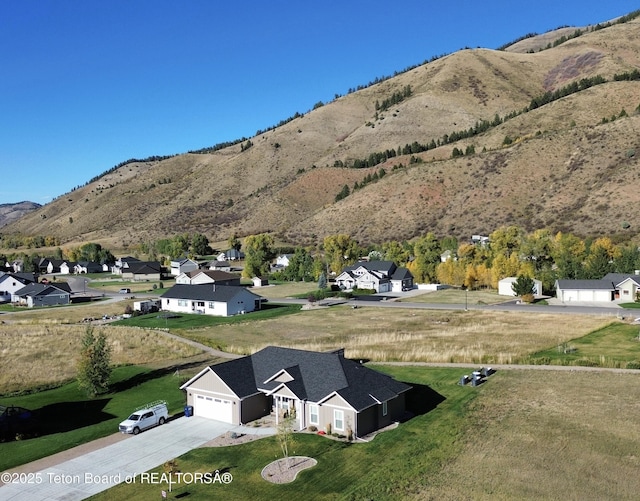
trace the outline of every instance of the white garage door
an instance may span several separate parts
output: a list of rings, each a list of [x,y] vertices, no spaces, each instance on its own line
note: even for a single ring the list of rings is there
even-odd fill
[[[233,416],[232,414],[233,406],[231,401],[216,397],[201,395],[195,395],[194,406],[194,415],[229,423],[233,423]]]

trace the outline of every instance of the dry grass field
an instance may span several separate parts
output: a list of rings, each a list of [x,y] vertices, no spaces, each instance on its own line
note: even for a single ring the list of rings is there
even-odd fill
[[[640,429],[637,425],[638,403],[640,399],[640,374],[530,371],[506,371],[497,373],[489,383],[479,388],[481,394],[473,402],[469,413],[470,431],[466,435],[462,452],[437,475],[429,480],[429,487],[414,493],[413,499],[446,501],[475,500],[636,500],[640,491],[640,477],[637,473],[640,466]]]
[[[237,353],[251,353],[271,344],[314,350],[326,350],[344,347],[348,357],[384,361],[415,361],[481,363],[485,364],[512,363],[529,354],[584,335],[611,322],[610,318],[591,316],[571,316],[534,313],[438,311],[390,308],[365,307],[355,309],[344,307],[324,308],[270,320],[230,325],[225,325],[179,332],[184,336]]]
[[[86,329],[86,325],[12,325],[2,324],[0,328],[0,395],[34,387],[54,385],[75,377],[81,341]],[[112,349],[112,360],[114,364],[147,364],[161,361],[187,358],[199,354],[199,350],[179,341],[167,338],[158,332],[130,327],[110,327],[96,327],[94,333],[103,328]]]

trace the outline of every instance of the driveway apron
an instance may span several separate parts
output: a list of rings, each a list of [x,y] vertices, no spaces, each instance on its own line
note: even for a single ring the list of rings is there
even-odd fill
[[[160,465],[206,443],[216,437],[237,428],[235,425],[198,417],[182,417],[95,451],[83,455],[38,472],[23,474],[13,483],[8,483],[0,488],[0,500],[5,501],[35,501],[56,500],[73,501],[82,500]]]

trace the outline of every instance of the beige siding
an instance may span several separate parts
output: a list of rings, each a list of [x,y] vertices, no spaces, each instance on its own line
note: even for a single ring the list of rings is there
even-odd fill
[[[230,398],[236,397],[238,396],[212,371],[207,371],[199,378],[188,387],[188,391],[194,391],[202,393],[213,393],[226,396]]]

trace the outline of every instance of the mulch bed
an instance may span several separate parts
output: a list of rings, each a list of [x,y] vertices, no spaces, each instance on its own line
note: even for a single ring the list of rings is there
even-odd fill
[[[302,456],[290,456],[292,457],[279,459],[269,464],[263,468],[261,474],[264,479],[272,483],[280,484],[293,482],[299,472],[317,465],[317,461],[313,458]]]

